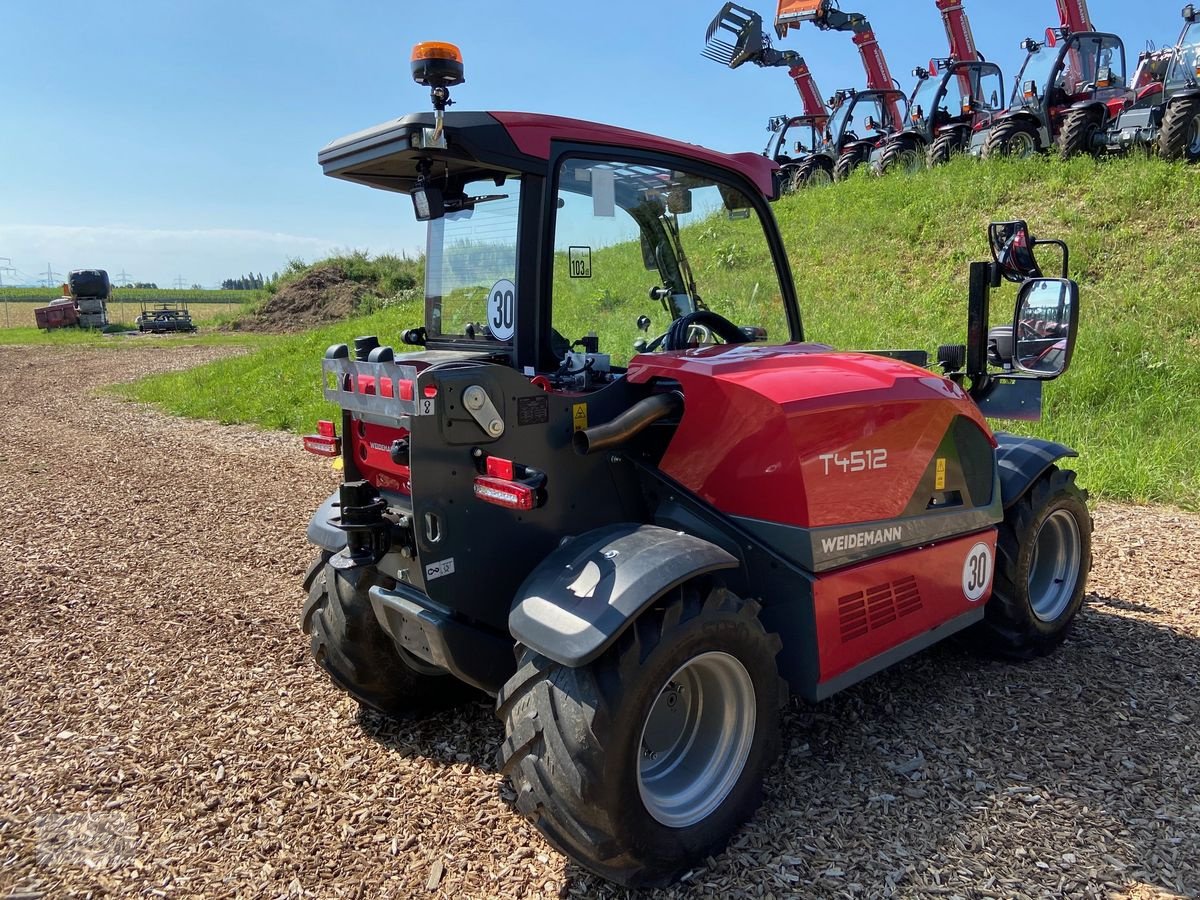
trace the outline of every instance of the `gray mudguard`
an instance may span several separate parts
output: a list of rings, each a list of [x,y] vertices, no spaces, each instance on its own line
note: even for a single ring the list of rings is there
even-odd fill
[[[346,533],[328,523],[333,518],[338,514],[335,506],[339,499],[339,492],[335,491],[327,500],[323,502],[313,516],[307,528],[306,535],[308,541],[335,554],[341,551],[346,545]]]
[[[1065,445],[1034,438],[1027,438],[1009,434],[1000,433],[995,435],[998,444],[997,457],[1003,505],[1006,510],[1019,500],[1036,480],[1060,459],[1078,457],[1078,453]]]
[[[571,667],[585,666],[601,655],[640,614],[671,589],[699,575],[738,567],[738,560],[722,548],[688,534],[650,525],[622,524],[598,529],[567,541],[548,556],[523,582],[509,617],[509,628],[514,639],[556,662]]]

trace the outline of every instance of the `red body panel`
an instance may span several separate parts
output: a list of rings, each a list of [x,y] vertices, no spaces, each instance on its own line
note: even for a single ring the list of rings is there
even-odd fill
[[[79,316],[77,308],[73,305],[64,303],[34,309],[37,328],[46,330],[72,326],[78,324]]]
[[[393,462],[390,453],[392,442],[408,436],[406,431],[358,421],[354,423],[351,435],[351,442],[355,461],[364,478],[380,489],[411,495],[410,468]]]
[[[775,192],[773,172],[779,167],[775,162],[753,153],[725,154],[702,147],[621,128],[568,118],[517,112],[490,112],[491,116],[503,125],[521,152],[542,159],[549,159],[551,141],[564,141],[626,147],[683,156],[742,173],[754,183],[765,196],[772,197]]]
[[[685,397],[685,415],[660,465],[663,471],[726,514],[809,528],[900,518],[955,416],[969,417],[995,443],[977,406],[953,383],[916,366],[867,354],[835,353],[822,345],[740,345],[635,357],[627,375],[636,384],[658,377],[677,380]],[[886,466],[849,473],[830,465],[823,455],[879,452],[886,451]]]
[[[986,604],[991,595],[991,571],[985,593],[975,602],[968,600],[963,587],[963,570],[971,550],[979,543],[986,544],[995,561],[996,529],[893,555],[834,573],[818,580],[813,587],[819,663],[819,681],[823,683],[946,622]]]
[[[806,62],[802,60],[797,64],[789,69],[789,75],[793,80],[798,92],[802,99],[804,114],[818,120],[817,127],[823,129],[828,118],[825,102]]]

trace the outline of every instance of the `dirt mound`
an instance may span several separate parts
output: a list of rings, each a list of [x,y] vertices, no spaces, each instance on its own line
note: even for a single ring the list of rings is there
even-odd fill
[[[324,266],[309,270],[296,280],[282,287],[255,312],[239,320],[234,327],[239,330],[281,332],[303,331],[313,327],[348,318],[354,314],[367,287],[350,279],[339,266]]]

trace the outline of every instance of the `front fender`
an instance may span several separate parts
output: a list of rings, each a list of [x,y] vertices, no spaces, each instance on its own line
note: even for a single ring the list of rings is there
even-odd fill
[[[1086,110],[1098,114],[1101,124],[1106,123],[1110,117],[1108,107],[1102,102],[1098,100],[1085,100],[1074,104],[1070,107],[1070,111]]]
[[[996,453],[1001,485],[1002,504],[1006,510],[1018,501],[1039,478],[1059,459],[1078,457],[1078,453],[1065,445],[1044,440],[1000,433],[995,435],[998,445]]]
[[[339,492],[335,491],[321,505],[311,519],[306,531],[306,537],[309,542],[334,554],[340,552],[346,545],[346,533],[330,524],[330,520],[339,514],[335,508],[339,500]]]
[[[572,668],[586,665],[601,655],[639,615],[670,590],[699,575],[738,567],[738,560],[722,548],[689,534],[649,525],[623,524],[604,527],[567,541],[547,557],[522,584],[509,617],[509,628],[514,639],[553,661]]]

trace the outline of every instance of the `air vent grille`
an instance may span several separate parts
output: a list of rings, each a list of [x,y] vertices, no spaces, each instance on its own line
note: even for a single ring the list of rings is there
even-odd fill
[[[838,602],[840,631],[842,642],[846,643],[862,637],[875,630],[886,627],[922,608],[922,601],[916,579],[910,576],[896,581],[875,586],[868,589],[841,597]]]

